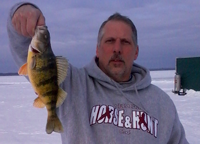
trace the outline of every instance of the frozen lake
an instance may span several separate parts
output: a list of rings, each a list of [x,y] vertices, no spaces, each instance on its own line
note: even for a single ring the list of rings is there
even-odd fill
[[[61,143],[60,134],[55,133],[49,134],[51,135],[46,134],[45,130],[47,115],[46,109],[38,109],[32,106],[34,100],[36,96],[29,82],[22,76],[0,76],[0,144],[26,144],[24,143],[33,144],[57,144]],[[174,102],[178,111],[180,119],[184,127],[186,132],[186,136],[188,140],[191,144],[200,144],[200,114],[199,116],[200,108],[200,92],[196,92],[192,90],[187,91],[187,96],[180,96],[176,95],[171,92],[174,86],[174,82],[173,78],[176,71],[151,71],[152,83],[158,86],[166,92],[171,98]]]

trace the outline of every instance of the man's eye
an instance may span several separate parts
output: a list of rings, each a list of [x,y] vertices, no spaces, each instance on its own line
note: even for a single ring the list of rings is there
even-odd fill
[[[106,40],[106,43],[109,43],[114,42],[114,39],[110,39]]]
[[[130,42],[126,40],[122,40],[122,43],[126,44],[130,44]]]

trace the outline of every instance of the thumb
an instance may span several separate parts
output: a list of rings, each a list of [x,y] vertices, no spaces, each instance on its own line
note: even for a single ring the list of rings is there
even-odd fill
[[[43,14],[41,14],[38,19],[37,25],[39,26],[44,25],[45,25],[45,16],[44,18]]]

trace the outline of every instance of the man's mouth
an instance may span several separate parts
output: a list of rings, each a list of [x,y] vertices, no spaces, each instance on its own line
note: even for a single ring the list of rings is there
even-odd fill
[[[111,59],[110,62],[125,62],[121,59]]]
[[[123,64],[125,62],[123,60],[116,59],[112,60],[109,62],[116,66],[119,65]]]
[[[111,63],[118,64],[125,63],[123,59],[120,55],[113,55],[110,60],[109,62]]]
[[[115,59],[110,61],[117,62],[123,62],[123,61],[119,59]]]

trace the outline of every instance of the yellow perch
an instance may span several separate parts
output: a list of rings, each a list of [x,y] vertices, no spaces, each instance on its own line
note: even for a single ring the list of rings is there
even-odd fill
[[[47,122],[46,127],[46,132],[49,134],[53,132],[54,131],[59,133],[63,132],[63,128],[61,123],[56,113],[56,107],[60,106],[66,98],[67,94],[63,89],[58,86],[63,82],[66,77],[67,73],[68,63],[66,59],[62,57],[55,57],[55,56],[52,50],[50,42],[50,34],[46,26],[37,26],[36,28],[34,37],[33,37],[30,45],[29,46],[27,62],[23,65],[21,67],[18,72],[19,75],[28,75],[30,82],[31,83],[34,90],[38,96],[35,100],[33,106],[41,108],[46,106],[46,107],[48,114]]]

